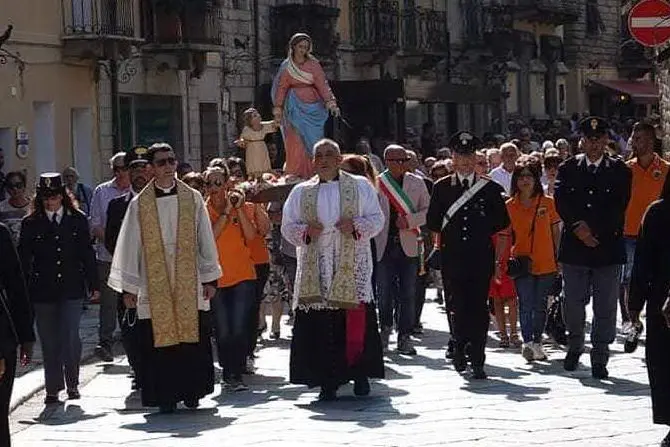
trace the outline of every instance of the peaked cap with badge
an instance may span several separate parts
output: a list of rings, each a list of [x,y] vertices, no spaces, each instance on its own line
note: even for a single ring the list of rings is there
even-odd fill
[[[610,127],[609,122],[602,117],[594,116],[590,116],[581,120],[579,124],[579,128],[581,132],[585,138],[599,137],[603,135],[607,134]]]
[[[468,131],[459,131],[450,138],[448,146],[454,153],[461,155],[472,155],[474,152],[482,147],[482,142],[480,138]]]
[[[142,163],[149,163],[148,155],[149,149],[143,146],[135,146],[126,152],[124,159],[125,166],[129,167],[135,164]]]

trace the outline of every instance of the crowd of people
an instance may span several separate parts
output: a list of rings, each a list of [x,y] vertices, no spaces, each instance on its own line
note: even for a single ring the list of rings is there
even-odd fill
[[[215,388],[214,356],[222,369],[223,392],[246,391],[245,375],[253,373],[259,337],[282,338],[280,320],[286,306],[292,323],[290,382],[320,388],[319,400],[336,400],[339,387],[352,380],[358,397],[371,393],[370,378],[384,378],[383,355],[393,344],[400,355],[415,356],[427,286],[434,286],[449,318],[450,338],[443,340],[455,371],[486,380],[486,344],[491,316],[495,322],[499,347],[516,351],[527,362],[546,361],[549,302],[558,303],[562,335],[552,331],[553,342],[566,345],[565,371],[576,371],[585,348],[586,305],[593,303],[590,371],[596,381],[608,378],[609,345],[615,341],[618,311],[623,321],[627,352],[634,350],[643,328],[639,317],[646,304],[647,336],[646,350],[655,423],[670,425],[670,364],[665,353],[670,339],[669,267],[670,245],[663,236],[668,225],[669,165],[657,152],[655,126],[637,122],[626,145],[632,152],[626,161],[611,143],[609,122],[589,116],[578,123],[580,138],[574,147],[564,138],[534,146],[522,140],[501,141],[494,147],[469,132],[458,132],[432,157],[393,143],[376,155],[365,138],[345,154],[334,140],[322,139],[314,145],[312,167],[316,176],[295,184],[288,195],[270,202],[253,200],[261,183],[282,173],[248,173],[242,158],[215,158],[199,173],[180,165],[174,150],[164,142],[115,154],[109,161],[114,177],[93,189],[79,183],[76,169],[40,174],[33,199],[28,195],[26,175],[17,171],[3,175],[5,198],[0,204],[0,230],[3,348],[0,363],[3,434],[8,438],[7,413],[17,358],[27,365],[32,352],[34,319],[44,358],[46,405],[58,405],[63,389],[71,400],[79,399],[80,319],[82,308],[95,302],[100,304],[98,358],[106,362],[114,360],[113,343],[117,326],[143,405],[171,414],[180,402],[192,409]],[[670,446],[670,433],[661,445]]]

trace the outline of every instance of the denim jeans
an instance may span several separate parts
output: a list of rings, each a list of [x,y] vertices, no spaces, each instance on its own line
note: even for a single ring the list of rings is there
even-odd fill
[[[534,275],[530,274],[516,279],[515,284],[519,300],[519,316],[522,335],[524,342],[541,342],[546,321],[547,309],[547,296],[555,278],[555,274]]]
[[[43,354],[46,394],[51,395],[57,395],[64,387],[63,381],[69,390],[77,390],[79,383],[80,360],[82,348],[79,334],[80,322],[82,311],[83,299],[75,299],[71,300],[64,300],[53,303],[34,303],[36,325]]]
[[[211,303],[216,328],[217,346],[219,362],[223,370],[223,379],[237,378],[243,374],[245,368],[249,342],[249,321],[256,302],[256,280],[248,280],[229,287],[219,288]]]
[[[393,313],[394,309],[394,301],[397,300],[398,325],[398,332],[400,336],[410,335],[414,328],[416,317],[415,308],[417,276],[418,272],[418,258],[408,257],[404,252],[398,240],[389,240],[385,253],[377,266],[376,275],[377,287],[379,295],[379,302],[380,324],[382,329],[393,329],[394,321]]]

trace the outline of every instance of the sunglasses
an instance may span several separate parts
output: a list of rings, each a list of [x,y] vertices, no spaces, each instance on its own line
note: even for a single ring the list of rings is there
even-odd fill
[[[8,183],[7,186],[8,189],[20,189],[25,187],[26,186],[22,183]]]
[[[392,159],[390,158],[385,160],[386,162],[395,163],[404,163],[408,161],[410,159],[408,158],[402,158]]]
[[[176,165],[177,161],[175,157],[166,157],[168,158],[156,159],[155,159],[153,163],[157,166],[160,167],[164,167],[169,164],[171,166],[172,166]]]
[[[225,182],[218,180],[214,180],[216,181],[207,181],[203,184],[208,187],[214,186],[219,187],[223,186]]]

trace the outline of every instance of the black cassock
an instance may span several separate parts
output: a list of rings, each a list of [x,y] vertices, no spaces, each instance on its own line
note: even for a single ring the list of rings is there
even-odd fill
[[[670,349],[670,330],[667,326],[661,310],[670,289],[670,240],[667,235],[670,227],[670,206],[669,195],[664,192],[665,199],[653,203],[648,209],[643,221],[637,242],[629,296],[629,309],[631,313],[640,312],[646,303],[647,307],[647,326],[646,357],[651,391],[654,423],[670,425],[670,357],[668,353]],[[666,184],[665,190],[670,191],[669,185]]]

